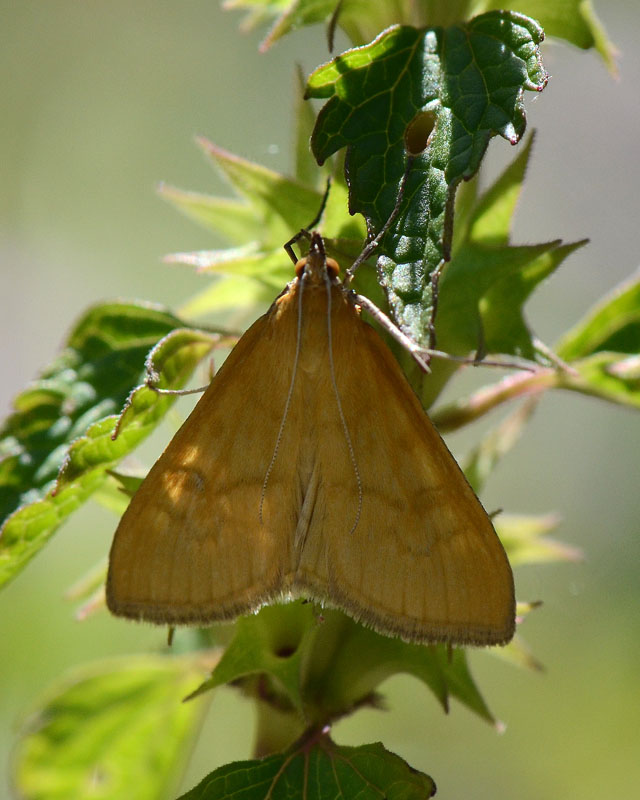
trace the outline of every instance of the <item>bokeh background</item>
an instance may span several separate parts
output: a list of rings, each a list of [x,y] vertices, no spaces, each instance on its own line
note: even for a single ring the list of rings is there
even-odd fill
[[[159,180],[206,192],[229,192],[192,143],[196,134],[275,169],[291,171],[293,67],[298,61],[306,72],[328,59],[320,29],[297,32],[263,56],[258,53],[259,34],[240,34],[238,13],[223,12],[215,0],[51,1],[0,2],[1,125],[0,130],[0,412],[5,416],[13,396],[53,357],[72,322],[88,304],[108,297],[139,297],[175,306],[205,285],[205,279],[159,262],[165,252],[216,246],[209,235],[180,216],[154,194]],[[565,520],[557,536],[586,552],[584,563],[523,568],[515,575],[521,599],[544,599],[544,607],[527,619],[523,634],[546,669],[542,675],[516,669],[485,653],[472,653],[473,670],[494,712],[507,724],[503,736],[456,704],[445,717],[428,691],[414,679],[396,677],[384,686],[391,712],[363,711],[336,727],[335,737],[344,744],[378,740],[436,778],[441,798],[548,800],[634,797],[640,784],[639,610],[640,421],[632,412],[575,395],[556,393],[545,398],[521,441],[498,468],[484,497],[487,507],[532,513],[558,511]],[[591,237],[591,244],[574,255],[528,304],[528,317],[539,336],[550,343],[597,300],[638,268],[638,242],[640,14],[639,3],[609,0],[595,5],[619,51],[620,80],[613,80],[597,56],[548,40],[542,51],[551,80],[543,95],[527,98],[528,123],[539,132],[514,231],[515,242]],[[110,619],[105,612],[82,624],[73,620],[73,606],[62,597],[67,587],[108,551],[115,520],[105,511],[89,506],[75,515],[0,598],[0,797],[8,796],[8,761],[18,724],[38,695],[70,666],[108,655],[159,647],[165,632]],[[186,789],[216,766],[251,754],[252,707],[228,689],[217,693],[183,785]],[[504,140],[492,140],[487,175],[494,175],[515,153]],[[472,430],[449,441],[460,456],[479,433]]]

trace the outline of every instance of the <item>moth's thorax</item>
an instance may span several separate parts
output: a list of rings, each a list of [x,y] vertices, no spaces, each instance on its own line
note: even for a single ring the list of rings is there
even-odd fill
[[[302,303],[299,316],[300,332],[300,365],[304,371],[314,371],[323,363],[327,362],[329,354],[329,327],[331,326],[332,347],[336,346],[344,328],[345,315],[353,314],[354,310],[348,306],[348,301],[341,283],[316,285],[298,280],[296,304]]]

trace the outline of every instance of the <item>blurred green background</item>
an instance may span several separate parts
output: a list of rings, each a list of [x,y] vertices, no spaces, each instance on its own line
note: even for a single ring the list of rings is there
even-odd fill
[[[87,305],[107,297],[136,297],[176,305],[207,284],[183,267],[162,265],[159,258],[166,252],[218,245],[154,195],[158,180],[213,193],[228,191],[193,145],[193,135],[203,134],[220,145],[278,170],[291,170],[293,65],[298,61],[306,73],[328,58],[320,29],[297,33],[260,56],[258,35],[238,32],[239,14],[223,12],[214,0],[5,2],[1,2],[1,168],[0,411],[6,415],[12,398],[56,352],[69,326]],[[472,653],[473,668],[493,711],[508,726],[502,736],[457,705],[444,717],[429,692],[414,680],[395,678],[385,686],[391,712],[363,711],[335,727],[338,742],[380,741],[435,778],[441,798],[591,799],[636,796],[640,778],[639,474],[640,426],[638,415],[579,396],[558,393],[545,398],[520,443],[499,466],[484,497],[486,507],[531,513],[556,510],[565,518],[558,537],[586,551],[585,563],[522,569],[515,575],[520,599],[544,599],[544,607],[528,618],[522,632],[547,670],[542,675],[518,670],[483,652]],[[638,107],[640,9],[637,1],[596,3],[601,18],[621,52],[619,81],[613,80],[597,57],[548,40],[542,50],[551,81],[542,96],[526,97],[529,125],[539,131],[514,233],[515,242],[591,237],[591,245],[575,254],[529,303],[528,316],[539,336],[550,343],[608,290],[636,270],[638,259]],[[0,797],[8,796],[8,763],[16,729],[38,695],[70,666],[109,654],[161,647],[165,632],[110,619],[104,611],[83,625],[73,620],[73,605],[62,597],[68,585],[107,553],[116,520],[103,510],[89,506],[76,514],[0,598]],[[251,754],[252,708],[229,689],[217,692],[183,785],[187,788],[216,766]],[[487,174],[494,175],[516,153],[501,139],[490,145]],[[473,429],[448,440],[459,456],[479,433]],[[487,382],[497,377],[486,370],[477,380]],[[157,454],[163,437],[150,447]]]

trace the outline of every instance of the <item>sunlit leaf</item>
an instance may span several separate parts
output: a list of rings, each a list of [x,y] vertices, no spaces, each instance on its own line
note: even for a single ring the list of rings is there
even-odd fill
[[[563,561],[579,561],[582,557],[582,551],[578,548],[571,546],[549,537],[548,534],[556,529],[560,523],[560,518],[556,514],[536,515],[518,515],[505,513],[497,516],[494,521],[495,527],[508,554],[512,567],[522,564],[545,563]]]
[[[184,704],[181,699],[193,688],[203,671],[194,658],[163,658],[147,656],[115,660],[79,668],[51,690],[36,708],[21,734],[14,756],[14,780],[21,797],[27,800],[65,800],[72,798],[151,800],[167,796],[167,790],[176,787],[206,705],[202,700]]]

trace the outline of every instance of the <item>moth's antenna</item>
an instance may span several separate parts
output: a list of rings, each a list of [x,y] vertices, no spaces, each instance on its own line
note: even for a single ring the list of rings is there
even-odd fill
[[[284,244],[284,248],[294,264],[296,264],[298,260],[293,250],[293,245],[297,243],[302,237],[310,238],[310,232],[319,222],[324,212],[327,203],[331,185],[331,177],[327,177],[327,185],[321,203],[319,210],[315,217],[309,225],[303,228],[291,238],[288,242]]]
[[[327,318],[328,350],[331,379],[334,392],[337,402],[338,411],[354,472],[358,489],[358,504],[355,521],[349,533],[352,534],[357,527],[361,516],[363,501],[363,495],[362,482],[352,442],[344,414],[335,376],[335,368],[333,356],[332,341],[332,334],[331,311],[332,306],[331,293],[331,282],[328,273],[325,273],[325,283],[327,291]]]
[[[302,317],[302,300],[305,277],[304,271],[300,281],[300,288],[298,296],[298,308],[297,329],[296,348],[291,379],[284,410],[272,456],[271,460],[267,469],[262,487],[259,509],[259,518],[260,524],[263,524],[263,508],[268,482],[276,460],[278,453],[294,390],[301,345]]]
[[[335,33],[340,14],[341,13],[344,0],[339,0],[330,19],[327,29],[327,39],[328,49],[330,53],[333,52]]]

